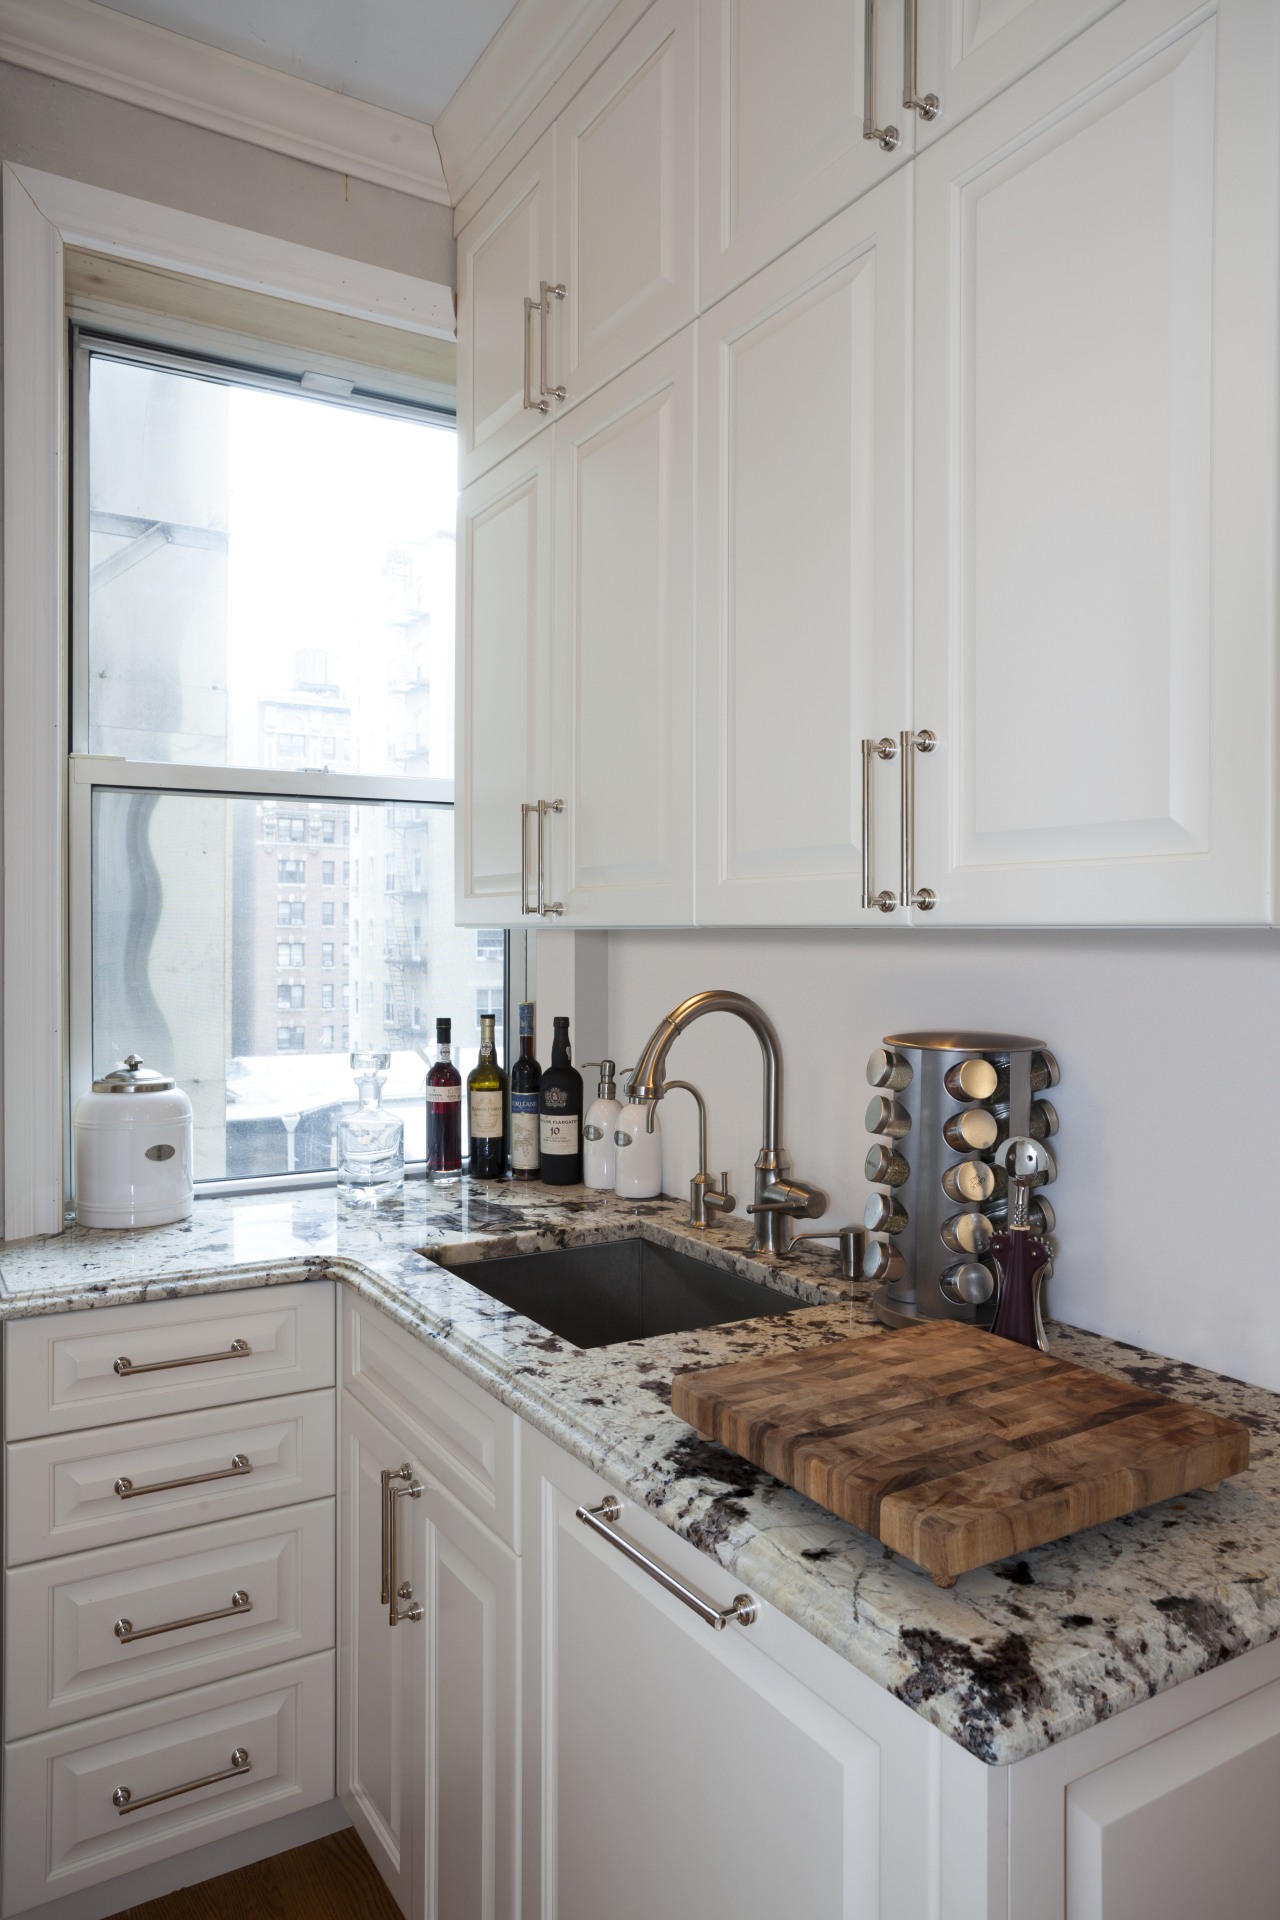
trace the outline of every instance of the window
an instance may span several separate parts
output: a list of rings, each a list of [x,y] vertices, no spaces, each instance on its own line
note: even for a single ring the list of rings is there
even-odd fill
[[[452,770],[437,749],[430,780],[399,756],[425,695],[407,690],[401,662],[411,638],[421,682],[451,685],[456,454],[452,423],[419,407],[301,393],[295,381],[80,331],[74,349],[72,503],[75,578],[83,582],[72,635],[71,937],[73,1086],[132,1051],[157,1060],[196,1096],[196,1182],[332,1169],[335,1119],[351,1094],[348,1047],[387,1047],[393,1060],[384,1100],[404,1114],[409,1162],[425,1154],[420,1035],[404,976],[412,942],[433,955],[433,993],[415,1006],[420,1024],[449,1011],[464,1032],[474,989],[473,934],[452,928]],[[419,929],[397,914],[383,961],[382,934],[364,950],[360,994],[351,975],[350,892],[415,870],[441,875],[439,920],[415,899]],[[362,876],[349,851],[353,840],[370,864]]]
[[[505,935],[499,930],[477,930],[475,938],[477,961],[502,963],[505,951]]]
[[[415,916],[412,923],[411,957],[415,962],[421,960],[422,923],[420,917]]]
[[[503,991],[501,987],[482,987],[476,989],[476,1033],[479,1037],[481,1015],[491,1013],[496,1014],[498,1027],[501,1028],[503,1016]]]

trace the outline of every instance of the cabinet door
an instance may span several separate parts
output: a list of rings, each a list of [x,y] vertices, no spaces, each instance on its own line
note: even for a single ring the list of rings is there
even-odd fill
[[[526,1482],[525,1729],[525,1920],[691,1920],[707,1914],[766,1920],[788,1913],[813,1920],[881,1920],[878,1747],[751,1641],[760,1625],[715,1631],[574,1517],[577,1505],[594,1506],[605,1491],[588,1471],[544,1443],[530,1444]],[[724,1606],[733,1600],[735,1579],[672,1538],[660,1548],[681,1575]],[[653,1552],[650,1536],[666,1532],[628,1507],[618,1525]]]
[[[1224,0],[1182,20],[1183,0],[1130,0],[924,154],[917,163],[915,724],[939,736],[917,774],[917,880],[938,893],[934,924],[1258,923],[1269,913],[1275,485],[1277,10],[1272,0]]]
[[[691,327],[573,411],[555,428],[556,551],[552,701],[556,796],[565,798],[565,811],[548,822],[548,884],[553,898],[564,903],[566,920],[579,925],[683,924],[692,920],[692,758],[694,341]]]
[[[1118,0],[906,0],[917,9],[916,98],[934,94],[940,108],[932,120],[918,120],[916,139],[919,150],[939,139],[958,122],[1013,83],[1118,4]]]
[[[426,1637],[422,1621],[404,1620],[393,1629],[382,1594],[384,1527],[381,1473],[405,1462],[404,1445],[347,1393],[343,1395],[339,1513],[339,1796],[390,1893],[409,1920],[421,1912],[425,1800],[424,1722]],[[423,1551],[421,1499],[397,1502],[398,1581],[409,1581],[421,1599]]]
[[[569,407],[695,317],[696,22],[687,0],[659,0],[567,107],[557,123],[557,279],[567,289],[552,318],[552,379],[565,385]]]
[[[459,480],[463,487],[538,431],[546,423],[546,413],[526,404],[526,372],[531,372],[533,396],[538,394],[541,347],[539,313],[526,320],[525,297],[538,301],[541,283],[554,281],[554,129],[550,129],[516,167],[460,235],[457,244],[459,335],[458,348]]]
[[[891,178],[703,316],[700,326],[698,636],[699,921],[732,924],[894,924],[894,916],[862,907],[861,741],[899,732],[907,711],[908,252],[909,182],[904,172]],[[875,889],[895,882],[896,762],[876,763]]]
[[[704,309],[901,166],[914,147],[916,115],[902,112],[903,0],[876,0],[876,126],[897,132],[892,150],[864,136],[865,8],[872,0],[790,0],[784,7],[767,0],[700,0],[700,298]]]
[[[540,750],[548,723],[546,679],[551,607],[551,434],[541,436],[467,490],[460,498],[458,529],[458,691],[456,873],[458,925],[487,925],[520,921],[527,858],[534,859],[532,831],[526,834],[521,806],[540,797],[538,785],[547,756]],[[533,896],[535,875],[529,871],[529,898]]]

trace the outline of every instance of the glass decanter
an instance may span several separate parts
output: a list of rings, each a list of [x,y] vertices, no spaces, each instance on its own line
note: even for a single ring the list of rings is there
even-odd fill
[[[338,1197],[348,1206],[368,1208],[398,1204],[402,1197],[404,1181],[403,1120],[381,1107],[382,1090],[388,1075],[391,1056],[386,1052],[352,1052],[349,1063],[359,1089],[359,1103],[354,1113],[347,1113],[338,1126]]]

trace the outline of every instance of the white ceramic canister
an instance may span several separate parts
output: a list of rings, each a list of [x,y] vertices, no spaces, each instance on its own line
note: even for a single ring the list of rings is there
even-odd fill
[[[93,1083],[92,1091],[77,1102],[73,1119],[76,1218],[79,1224],[92,1227],[135,1228],[157,1226],[189,1218],[194,1207],[192,1102],[173,1080],[148,1068],[132,1054],[121,1065]]]
[[[620,1196],[636,1199],[658,1197],[662,1189],[662,1151],[660,1118],[654,1104],[630,1099],[618,1116],[614,1137],[617,1151],[614,1191]],[[652,1131],[647,1124],[651,1117]]]

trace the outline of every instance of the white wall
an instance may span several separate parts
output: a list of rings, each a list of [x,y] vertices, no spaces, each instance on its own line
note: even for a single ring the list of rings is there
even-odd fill
[[[658,1019],[690,992],[731,987],[758,999],[780,1030],[785,1068],[783,1138],[798,1173],[830,1189],[829,1224],[860,1220],[865,1197],[865,1057],[884,1034],[913,1028],[992,1027],[1044,1037],[1061,1062],[1059,1180],[1050,1194],[1058,1217],[1058,1258],[1048,1304],[1057,1317],[1280,1390],[1280,1302],[1276,1212],[1280,1181],[1280,933],[961,933],[922,929],[896,932],[613,934],[609,939],[608,1050],[629,1064]],[[694,1080],[710,1103],[709,1150],[713,1170],[730,1167],[740,1209],[751,1196],[751,1170],[760,1139],[759,1048],[745,1025],[710,1015],[681,1036],[671,1052],[671,1073]],[[664,1105],[664,1190],[682,1195],[697,1158],[692,1101],[677,1092]]]

